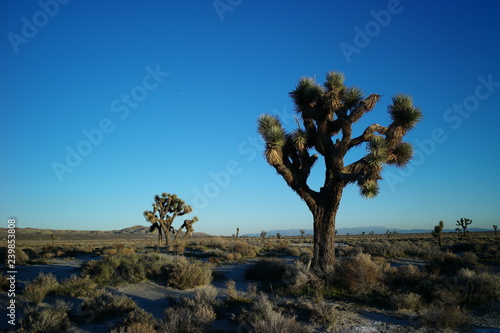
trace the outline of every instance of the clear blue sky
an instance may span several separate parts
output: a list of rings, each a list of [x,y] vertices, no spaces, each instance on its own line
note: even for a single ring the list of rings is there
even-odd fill
[[[366,94],[377,93],[383,96],[377,107],[354,129],[359,132],[373,122],[388,125],[387,106],[395,93],[409,93],[424,113],[424,119],[406,138],[415,145],[416,159],[406,171],[386,167],[379,196],[369,201],[360,197],[355,186],[346,188],[337,219],[337,228],[384,225],[388,228],[431,228],[443,219],[447,228],[454,228],[455,221],[463,216],[474,220],[473,227],[489,228],[500,221],[498,125],[500,121],[500,3],[496,1],[259,1],[88,1],[64,0],[18,1],[12,0],[0,2],[0,95],[1,118],[0,215],[6,225],[8,217],[15,217],[19,227],[112,230],[147,223],[141,213],[151,206],[154,195],[164,192],[175,193],[196,209],[196,231],[230,236],[238,226],[241,234],[273,229],[312,228],[312,216],[306,206],[263,159],[263,147],[256,130],[258,116],[263,113],[280,114],[288,129],[294,129],[294,109],[288,94],[302,76],[315,76],[321,84],[328,70],[344,71],[347,85],[360,87]],[[322,171],[319,165],[310,181],[317,190],[321,183]]]

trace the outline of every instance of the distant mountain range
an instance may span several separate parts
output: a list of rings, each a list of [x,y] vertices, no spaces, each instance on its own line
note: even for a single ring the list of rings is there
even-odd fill
[[[100,231],[102,230],[62,230],[52,229],[26,228],[16,228],[16,239],[23,240],[51,240],[51,234],[57,237],[61,240],[85,240],[108,239],[134,239],[157,238],[157,232],[149,233],[149,226],[139,225],[134,226],[118,230]],[[208,236],[207,234],[194,232],[192,237],[198,237]],[[6,228],[0,228],[2,234],[6,239],[7,232]]]
[[[376,234],[385,234],[389,229],[391,232],[396,231],[400,234],[419,233],[431,233],[432,229],[408,229],[388,228],[384,226],[368,226],[366,227],[342,228],[338,228],[339,235],[345,235],[348,233],[351,235],[362,234],[364,231],[367,235],[372,231]],[[267,230],[267,236],[275,236],[278,232],[282,236],[301,236],[300,229],[288,229],[286,230]],[[491,231],[490,229],[476,228],[468,228],[469,231],[474,232],[480,232]],[[242,235],[248,237],[257,237],[261,235],[260,233],[249,233]],[[306,235],[313,235],[313,229],[303,229]],[[455,229],[445,229],[444,232],[449,233],[456,233]]]

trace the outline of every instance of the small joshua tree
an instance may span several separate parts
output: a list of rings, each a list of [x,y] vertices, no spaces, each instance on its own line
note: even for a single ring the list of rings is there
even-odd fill
[[[302,238],[304,238],[304,237],[306,233],[307,232],[303,229],[301,229],[300,232]]]
[[[439,247],[442,247],[442,233],[444,226],[444,222],[442,221],[440,221],[438,225],[435,226],[433,231],[432,233],[433,237],[437,239]]]
[[[493,225],[494,232],[495,236],[496,239],[497,236],[497,230],[498,226],[497,225]]]
[[[468,232],[467,230],[467,226],[471,224],[473,221],[470,219],[466,218],[462,218],[459,220],[457,220],[457,226],[462,227],[463,231],[463,232],[462,236],[465,237]]]
[[[144,211],[144,216],[151,224],[150,231],[158,230],[158,241],[160,242],[162,238],[162,233],[165,237],[165,242],[167,249],[171,246],[171,234],[174,230],[172,225],[175,218],[192,212],[192,208],[174,194],[162,193],[162,196],[156,195],[154,199],[154,203],[152,204],[153,210],[149,211]]]
[[[281,239],[281,233],[277,233],[276,236],[278,240]]]
[[[238,239],[239,237],[239,228],[236,228],[236,233],[235,238]]]
[[[403,168],[411,161],[413,154],[412,145],[403,141],[403,137],[418,123],[422,116],[420,109],[414,106],[411,96],[398,94],[392,98],[392,104],[387,107],[391,122],[387,127],[375,123],[370,125],[356,136],[353,127],[364,115],[372,111],[382,96],[378,94],[371,94],[365,97],[361,89],[344,85],[344,75],[339,72],[328,72],[324,85],[317,84],[314,78],[302,78],[296,87],[290,94],[296,107],[298,118],[298,128],[288,133],[278,118],[271,115],[262,115],[258,121],[258,130],[265,142],[265,156],[267,161],[307,205],[313,216],[314,244],[312,266],[315,270],[326,272],[335,262],[335,228],[336,218],[344,188],[351,183],[359,187],[360,195],[367,198],[375,197],[379,192],[378,182],[382,177],[383,167],[388,164]],[[318,190],[312,189],[307,182],[313,167],[321,155],[326,169],[324,182]],[[362,145],[366,146],[366,155],[350,164],[346,164],[348,152]]]

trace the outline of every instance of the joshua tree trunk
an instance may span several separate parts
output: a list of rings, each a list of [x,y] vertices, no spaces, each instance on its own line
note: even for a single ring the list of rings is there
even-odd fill
[[[323,200],[313,211],[314,225],[314,255],[312,265],[313,269],[319,272],[327,272],[333,265],[335,261],[335,220],[342,194],[342,188],[338,188],[329,193],[325,193],[326,197],[320,196]]]

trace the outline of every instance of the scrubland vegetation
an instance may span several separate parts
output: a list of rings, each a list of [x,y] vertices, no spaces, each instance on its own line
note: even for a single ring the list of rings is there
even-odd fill
[[[40,273],[21,287],[18,298],[24,309],[20,323],[22,332],[48,332],[67,331],[88,323],[107,323],[110,332],[324,332],[347,331],[356,324],[360,313],[369,312],[382,314],[390,325],[391,318],[398,321],[401,331],[418,331],[467,330],[476,327],[498,327],[492,318],[498,318],[500,307],[500,247],[493,233],[471,233],[466,237],[459,237],[455,234],[442,234],[442,247],[430,233],[411,235],[367,235],[339,236],[335,264],[320,276],[311,271],[312,237],[259,237],[251,238],[217,237],[193,238],[170,253],[158,247],[154,240],[117,242],[93,242],[67,243],[63,241],[19,244],[18,256],[26,267],[40,265]],[[116,292],[118,286],[137,284],[145,281],[166,287],[164,297],[169,300],[162,318],[155,317],[127,296]],[[87,258],[83,266],[70,277],[57,279],[55,274],[44,272],[43,266],[55,259],[71,261],[78,258]],[[224,268],[245,270],[240,281],[234,281]],[[172,297],[168,291],[185,291],[185,297]],[[2,276],[0,285],[7,290],[6,276]]]

